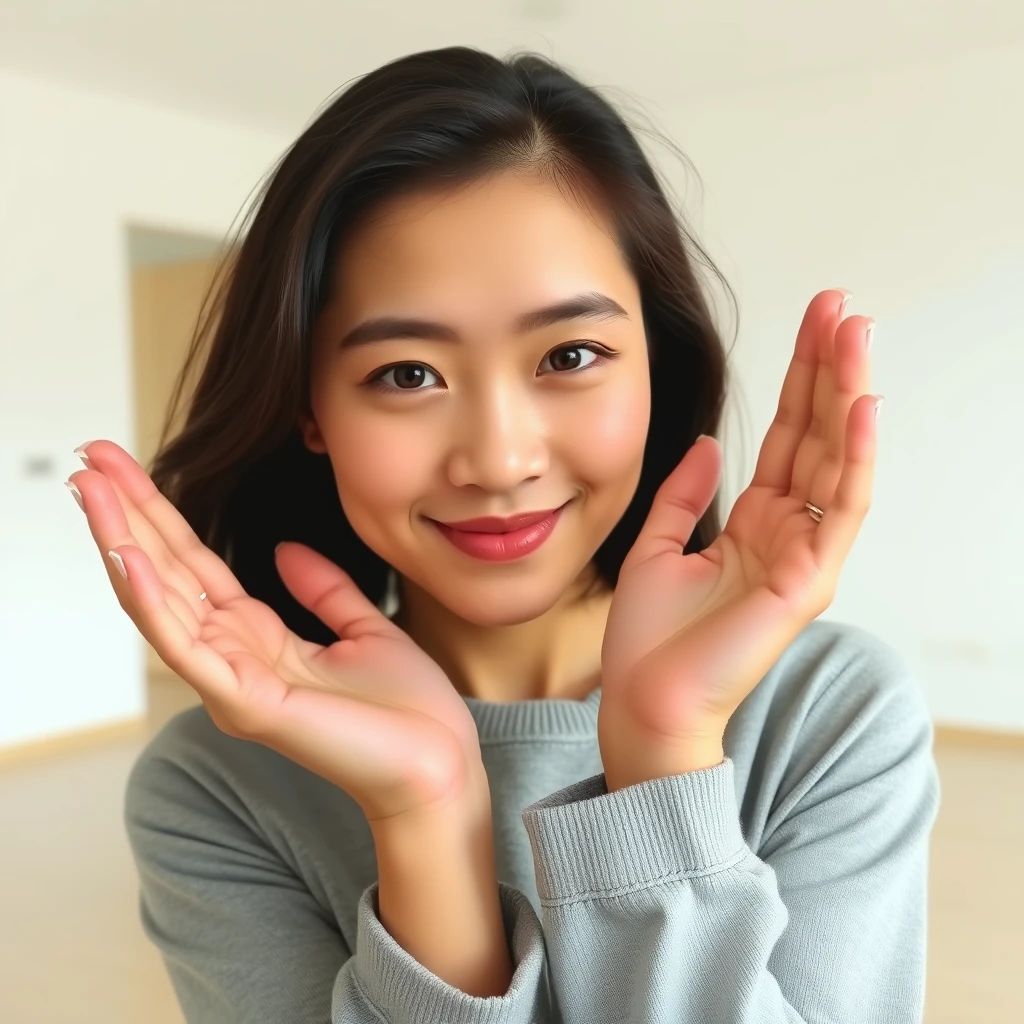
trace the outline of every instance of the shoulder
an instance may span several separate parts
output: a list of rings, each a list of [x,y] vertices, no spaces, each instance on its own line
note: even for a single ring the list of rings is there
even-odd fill
[[[158,780],[181,779],[187,778],[225,799],[232,794],[243,800],[270,798],[277,792],[290,790],[294,796],[299,796],[310,787],[328,785],[322,779],[260,742],[232,737],[218,728],[203,704],[197,704],[173,716],[150,738],[133,765],[129,779],[129,790],[150,786]]]
[[[803,798],[819,798],[827,791],[870,785],[891,791],[908,783],[928,803],[936,787],[932,719],[922,688],[906,657],[887,641],[865,629],[838,621],[814,620],[797,636],[734,715],[726,732],[727,749],[736,765],[739,784],[753,815],[751,800],[765,813]]]
[[[197,705],[170,718],[148,741],[130,769],[124,796],[124,820],[134,844],[143,833],[176,830],[179,835],[209,834],[228,823],[233,814],[244,809],[250,780],[244,771],[245,753],[237,748],[238,741],[221,732],[212,721],[203,705]]]
[[[212,882],[247,879],[253,871],[265,871],[276,877],[295,861],[295,844],[289,806],[298,814],[306,806],[301,781],[296,784],[289,766],[297,773],[303,770],[263,745],[228,736],[216,726],[201,703],[174,716],[148,741],[131,768],[123,798],[123,826],[147,890],[155,884],[185,892],[196,886],[209,896]],[[292,803],[280,792],[292,782]]]
[[[932,733],[931,717],[923,690],[906,656],[886,640],[861,627],[843,622],[817,619],[808,625],[791,643],[764,679],[766,701],[775,717],[793,720],[793,724],[820,729],[826,722],[856,732],[871,724],[875,730],[882,727],[918,736]]]
[[[796,637],[729,721],[724,746],[734,763],[736,788],[746,841],[757,854],[775,865],[781,851],[802,848],[823,835],[837,838],[844,848],[856,846],[866,854],[881,837],[901,834],[900,849],[907,849],[926,835],[937,812],[940,790],[933,750],[933,724],[924,693],[906,657],[889,642],[863,628],[839,621],[814,620]],[[821,866],[811,857],[815,871]]]
[[[202,838],[225,846],[257,840],[292,856],[324,824],[361,839],[366,828],[360,810],[350,796],[314,773],[262,743],[229,736],[217,727],[204,706],[200,703],[172,717],[151,737],[131,767],[124,796],[123,820],[133,844],[140,845],[146,838],[166,839],[172,830],[180,837]]]
[[[177,714],[168,720],[148,741],[132,766],[128,782],[129,795],[148,790],[164,789],[176,779],[183,786],[189,780],[196,785],[209,787],[217,778],[230,778],[232,768],[241,758],[236,742],[216,727],[204,706],[199,704]]]
[[[124,796],[124,815],[129,834],[144,829],[163,829],[172,824],[188,834],[219,835],[226,831],[263,833],[268,822],[288,819],[289,807],[296,814],[317,791],[327,786],[324,780],[258,742],[231,737],[219,729],[201,703],[173,716],[152,736],[131,767]]]

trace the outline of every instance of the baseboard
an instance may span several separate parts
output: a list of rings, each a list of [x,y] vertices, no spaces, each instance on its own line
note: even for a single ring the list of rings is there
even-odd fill
[[[104,745],[108,743],[130,739],[138,740],[146,738],[148,730],[147,716],[142,715],[98,726],[20,743],[0,748],[0,767],[59,756]]]
[[[981,747],[989,749],[998,749],[1024,751],[1024,732],[1011,732],[978,728],[936,724],[934,728],[936,746]]]

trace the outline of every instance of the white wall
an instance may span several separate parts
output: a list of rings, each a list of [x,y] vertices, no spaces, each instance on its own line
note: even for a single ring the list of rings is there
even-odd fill
[[[838,77],[696,100],[684,109],[647,106],[695,162],[705,193],[685,187],[699,232],[741,298],[741,337],[735,353],[744,419],[731,421],[726,439],[727,499],[746,481],[775,406],[803,306],[821,287],[844,286],[855,292],[850,310],[875,316],[875,390],[885,394],[874,505],[845,568],[836,601],[825,617],[862,624],[901,648],[919,675],[939,721],[1024,731],[1022,602],[1014,582],[1024,578],[1015,507],[1023,496],[1019,383],[1024,377],[1018,322],[1024,272],[1024,145],[1017,124],[1024,109],[1024,50],[1006,49],[924,67]],[[131,446],[130,347],[123,223],[130,220],[219,235],[289,138],[273,137],[7,76],[0,79],[0,745],[140,714],[144,702],[142,644],[109,589],[99,555],[63,480],[80,465],[71,448],[101,435]],[[52,473],[26,477],[23,463],[32,455],[52,458]],[[652,153],[680,183],[681,171],[655,148]]]
[[[872,391],[884,394],[873,506],[842,572],[836,601],[823,617],[855,622],[881,635],[903,651],[925,687],[935,717],[943,722],[1024,731],[1024,549],[1019,512],[1024,496],[1024,331],[1024,47],[981,52],[936,64],[817,80],[696,101],[686,109],[661,110],[658,119],[694,161],[705,186],[701,234],[741,298],[741,329],[736,358],[747,409],[744,484],[773,415],[803,308],[817,289],[843,285],[855,294],[848,311],[875,317]],[[727,442],[726,459],[741,455],[737,446]]]
[[[79,443],[106,436],[133,450],[132,376],[126,222],[137,221],[185,231],[222,235],[255,184],[289,140],[19,78],[0,75],[0,745],[127,718],[144,712],[143,648],[136,630],[116,602],[85,519],[62,482],[82,465],[72,451]],[[26,476],[25,462],[32,457],[52,460],[52,471]]]

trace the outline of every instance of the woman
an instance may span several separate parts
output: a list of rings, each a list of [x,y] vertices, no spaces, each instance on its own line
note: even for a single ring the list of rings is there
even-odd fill
[[[754,476],[722,529],[716,507],[726,358],[692,259],[711,265],[682,229],[632,132],[606,101],[545,59],[453,48],[406,56],[358,80],[315,119],[276,167],[196,337],[176,395],[210,341],[181,433],[163,444],[149,477],[119,445],[101,439],[80,448],[87,468],[71,476],[120,604],[167,664],[198,691],[203,703],[171,720],[136,761],[127,790],[126,822],[141,878],[141,920],[166,963],[189,1024],[356,1022],[708,1022],[918,1021],[923,997],[927,844],[938,798],[928,713],[898,653],[862,630],[813,620],[827,607],[870,500],[877,397],[868,392],[870,318],[844,315],[848,293],[825,290],[809,303]]]

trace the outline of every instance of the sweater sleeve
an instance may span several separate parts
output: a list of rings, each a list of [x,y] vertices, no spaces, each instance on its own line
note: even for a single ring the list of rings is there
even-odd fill
[[[334,919],[280,854],[247,823],[179,763],[145,753],[132,769],[125,800],[125,822],[140,881],[140,915],[145,934],[160,950],[187,1024],[439,1024],[528,1024],[547,1020],[547,980],[541,925],[531,904],[519,891],[499,882],[501,903],[514,969],[510,990],[500,997],[475,997],[451,986],[422,966],[391,937],[377,916],[377,882],[367,887],[358,904],[356,954],[349,949]]]
[[[756,851],[745,843],[738,807],[732,758],[704,770],[650,780],[608,794],[602,773],[567,787],[527,807],[522,814],[533,852],[555,1009],[564,1024],[819,1024],[918,1024],[924,999],[928,841],[940,794],[932,750],[932,726],[921,694],[906,680],[853,680],[842,672],[833,685],[860,687],[863,695],[834,702],[820,698],[803,727]]]

